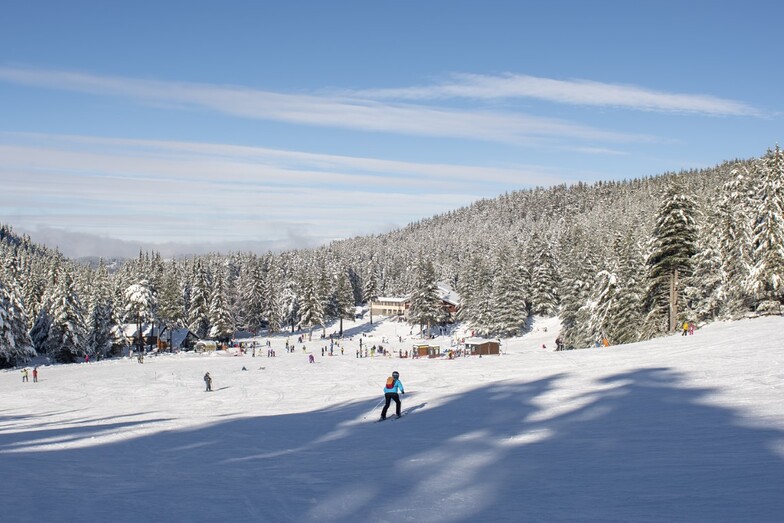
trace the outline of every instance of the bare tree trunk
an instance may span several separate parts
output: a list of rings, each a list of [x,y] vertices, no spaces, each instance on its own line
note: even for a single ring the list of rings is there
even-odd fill
[[[670,313],[669,318],[669,330],[672,331],[677,329],[677,321],[678,283],[678,270],[675,268],[671,274],[670,283],[669,308]]]

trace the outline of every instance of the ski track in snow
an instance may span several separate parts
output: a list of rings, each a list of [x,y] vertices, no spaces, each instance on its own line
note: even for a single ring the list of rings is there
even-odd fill
[[[501,356],[446,359],[355,358],[359,337],[344,340],[345,355],[321,356],[324,339],[304,343],[307,351],[284,352],[285,334],[270,337],[276,358],[229,353],[161,355],[146,358],[142,365],[131,359],[40,367],[40,383],[22,383],[18,368],[0,372],[0,463],[6,479],[2,521],[201,521],[438,522],[509,521],[781,521],[784,513],[784,369],[782,365],[784,318],[773,317],[712,324],[687,337],[676,335],[624,346],[553,352],[558,320],[537,318],[530,333],[503,343]],[[377,424],[384,380],[397,369],[405,386],[402,419]],[[344,327],[370,330],[363,342],[397,350],[410,350],[416,338],[397,339],[396,323],[378,322],[371,326],[350,322]],[[205,393],[202,377],[208,370],[213,377],[213,393]],[[448,348],[450,338],[438,338],[432,343]],[[307,363],[311,352],[318,363]]]

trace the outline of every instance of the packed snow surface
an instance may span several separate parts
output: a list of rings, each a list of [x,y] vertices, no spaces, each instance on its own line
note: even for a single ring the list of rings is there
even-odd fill
[[[39,383],[22,383],[20,369],[0,371],[0,468],[4,482],[0,520],[12,522],[130,522],[153,521],[355,522],[620,521],[784,521],[784,317],[771,317],[708,325],[691,336],[676,335],[631,345],[554,352],[558,320],[538,319],[528,334],[503,343],[503,355],[449,359],[356,358],[359,343],[409,351],[416,339],[407,325],[389,321],[345,323],[344,355],[322,356],[321,349],[330,342],[314,337],[287,354],[284,341],[296,342],[296,335],[268,337],[277,356],[268,358],[263,345],[256,357],[233,350],[210,354],[185,353],[147,357],[142,365],[129,358],[91,363],[40,367]],[[376,423],[384,381],[396,369],[405,387],[403,418]],[[205,392],[203,376],[209,370],[215,391]],[[451,339],[443,336],[431,342],[448,348]]]

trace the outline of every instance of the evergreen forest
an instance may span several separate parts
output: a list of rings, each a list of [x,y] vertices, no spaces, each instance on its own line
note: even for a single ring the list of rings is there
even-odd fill
[[[753,315],[781,314],[784,297],[784,154],[777,145],[759,158],[729,161],[712,168],[671,173],[639,179],[520,190],[413,223],[389,233],[345,239],[314,249],[261,254],[237,252],[164,260],[157,252],[141,252],[136,259],[90,263],[72,260],[13,231],[11,224],[0,225],[0,367],[19,365],[38,355],[65,363],[89,356],[102,358],[119,355],[128,345],[119,328],[124,324],[187,327],[199,337],[226,341],[237,331],[321,329],[354,317],[355,308],[378,296],[412,296],[411,323],[427,326],[447,321],[436,293],[439,282],[457,289],[463,300],[457,319],[484,336],[510,337],[523,333],[532,315],[559,315],[562,325],[561,337],[566,348],[586,348],[602,337],[615,345],[664,335],[688,321],[698,324]]]

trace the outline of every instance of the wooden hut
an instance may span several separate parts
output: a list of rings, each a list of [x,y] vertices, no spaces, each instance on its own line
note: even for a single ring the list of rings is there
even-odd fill
[[[440,357],[441,353],[440,346],[435,346],[427,344],[418,344],[413,346],[413,351],[414,357],[422,357],[435,358]]]
[[[500,355],[500,340],[492,340],[480,338],[471,338],[465,340],[465,349],[468,354],[473,355]]]

